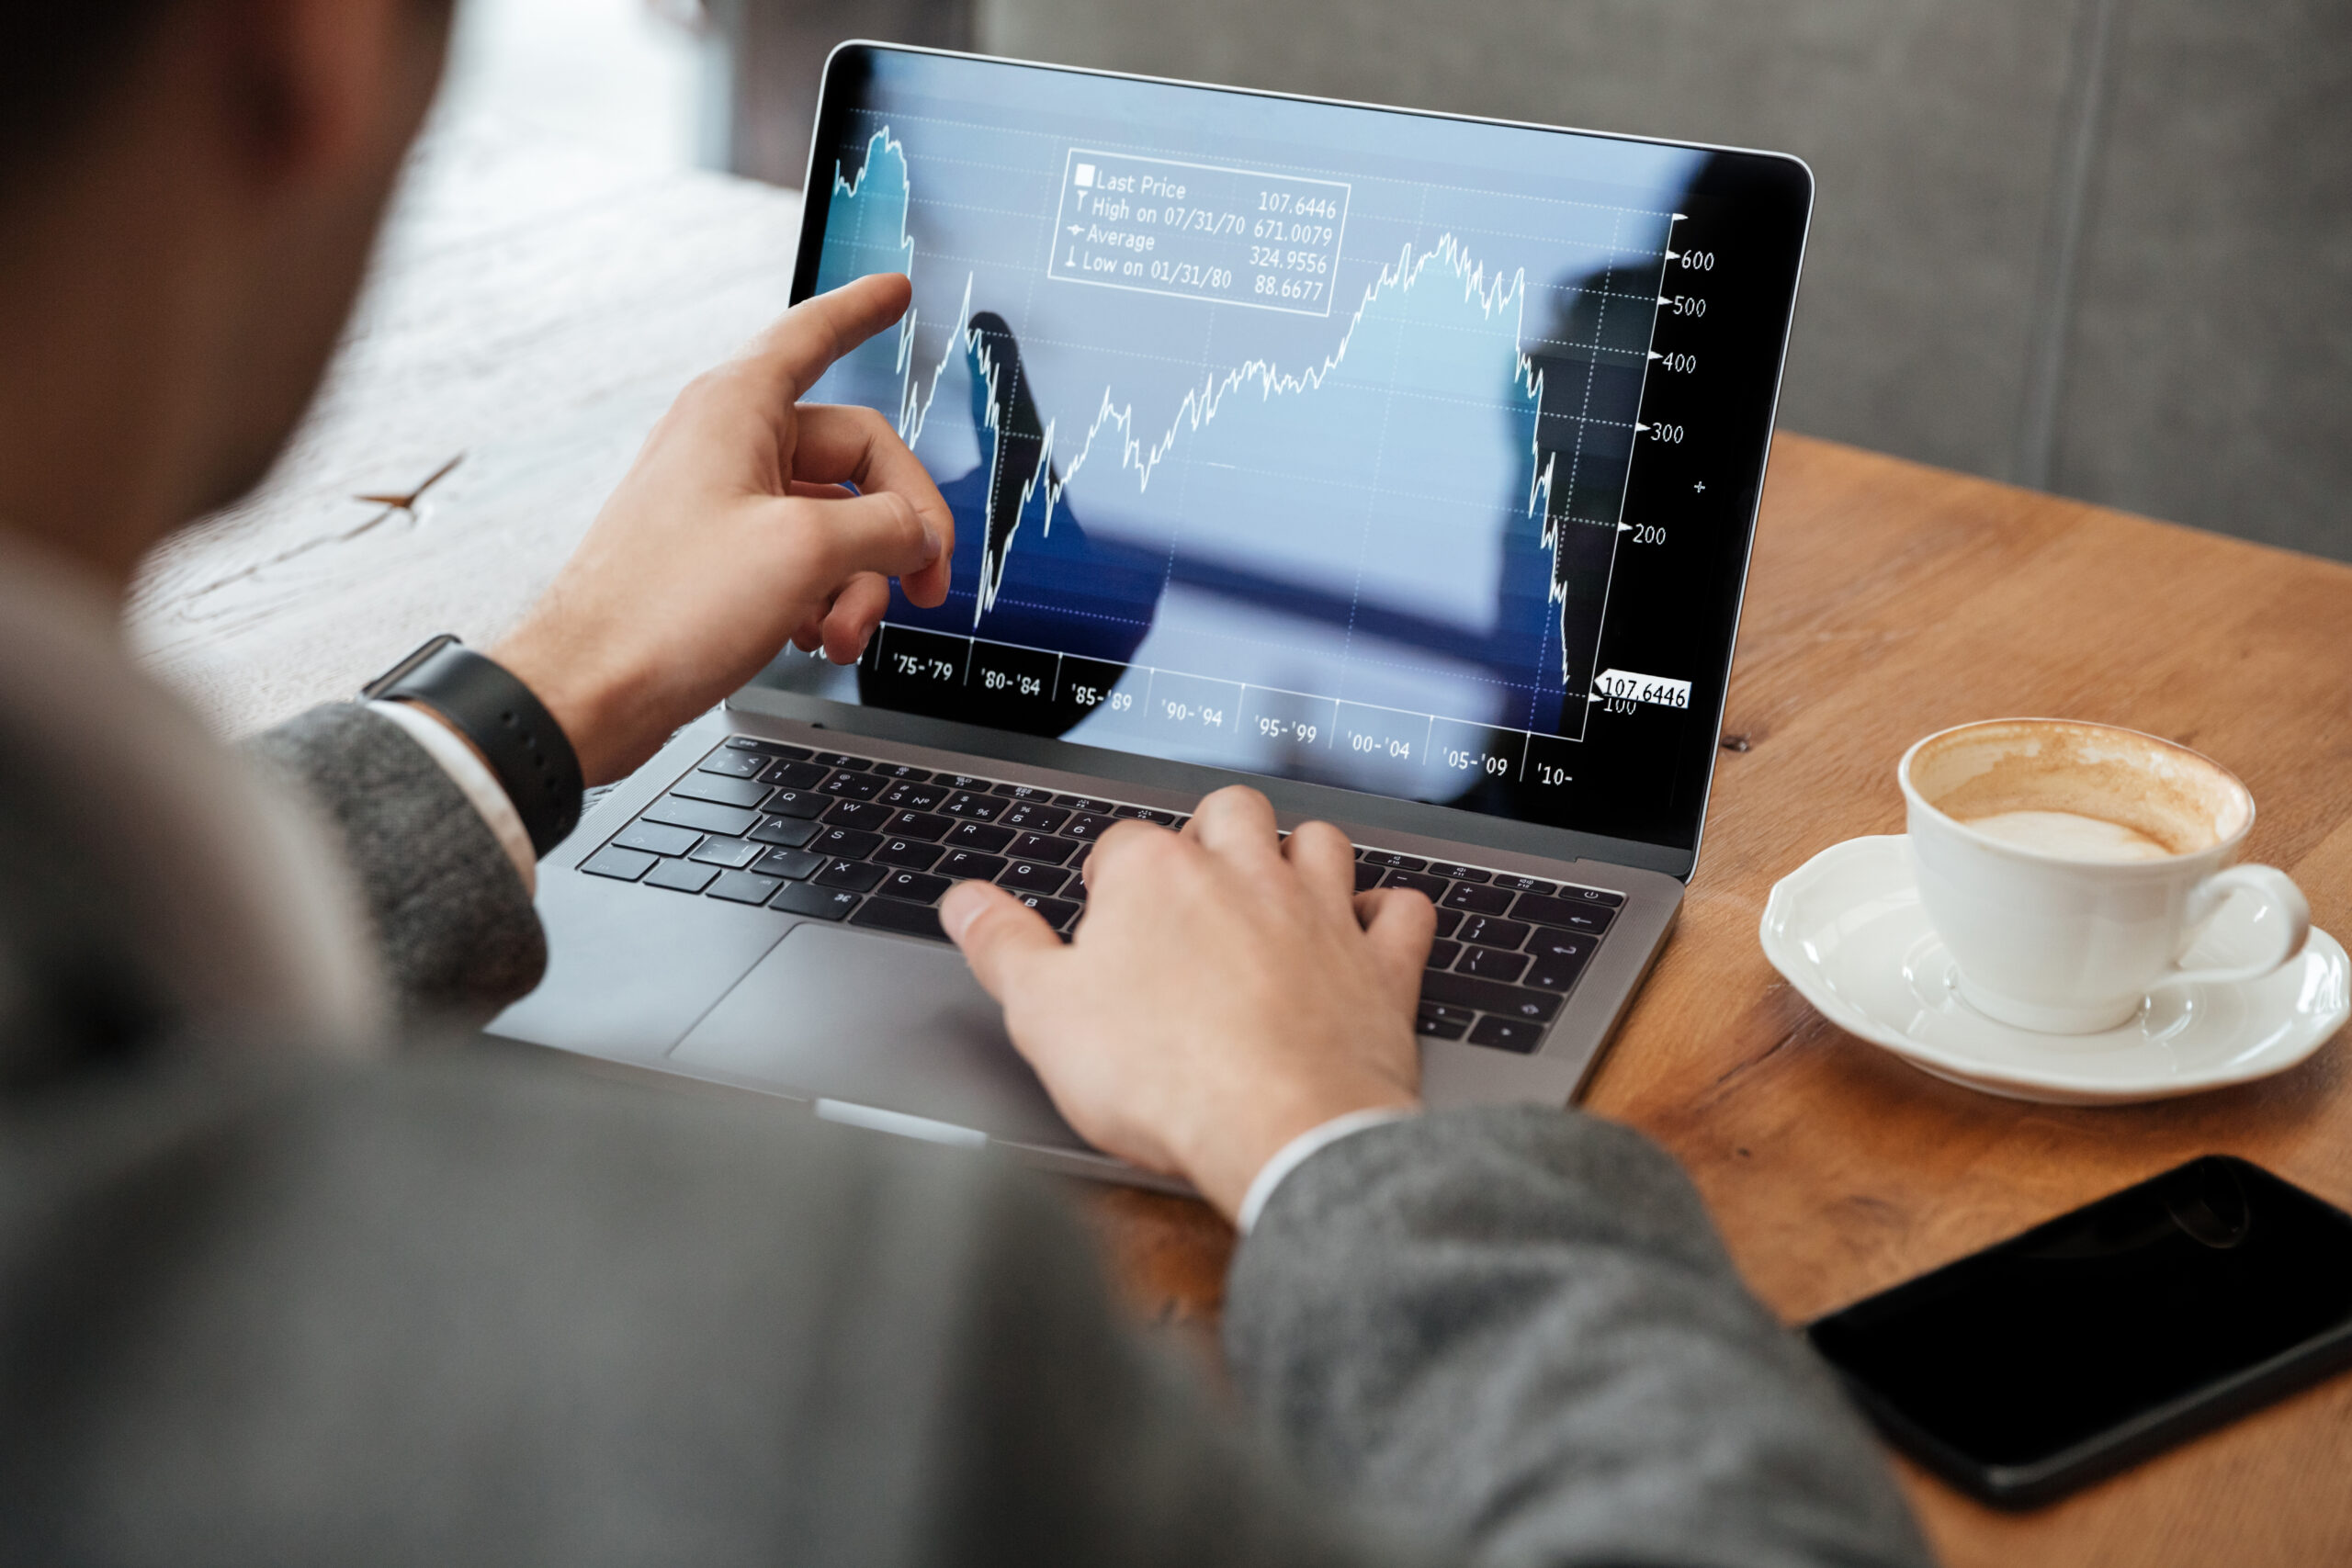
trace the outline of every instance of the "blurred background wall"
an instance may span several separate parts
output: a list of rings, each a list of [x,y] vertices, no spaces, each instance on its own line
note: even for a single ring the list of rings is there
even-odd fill
[[[517,46],[559,10],[568,49],[633,26],[692,65],[628,92],[637,106],[595,114],[602,134],[662,117],[699,160],[791,186],[802,181],[818,71],[831,42],[854,36],[1550,123],[1774,148],[1804,156],[1819,179],[1815,223],[1781,417],[1790,428],[2268,542],[2352,559],[2352,5],[2343,0],[473,0],[474,57]],[[688,107],[642,112],[679,80]]]

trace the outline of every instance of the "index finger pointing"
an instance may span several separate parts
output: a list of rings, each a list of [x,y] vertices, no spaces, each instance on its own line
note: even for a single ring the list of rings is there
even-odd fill
[[[750,344],[741,362],[743,367],[773,380],[778,402],[796,403],[837,360],[901,318],[911,299],[911,282],[901,273],[881,273],[862,277],[794,306]]]

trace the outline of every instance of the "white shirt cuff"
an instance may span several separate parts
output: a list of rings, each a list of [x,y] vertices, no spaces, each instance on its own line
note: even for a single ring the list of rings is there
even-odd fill
[[[1329,1145],[1356,1133],[1419,1114],[1419,1110],[1391,1107],[1359,1111],[1341,1115],[1296,1136],[1274,1155],[1259,1172],[1245,1193],[1236,1219],[1237,1231],[1245,1235],[1250,1233],[1263,1210],[1282,1182],[1308,1159]]]
[[[536,856],[519,814],[497,777],[463,739],[432,715],[407,701],[371,701],[368,708],[401,728],[439,765],[485,822],[514,865],[528,894],[536,895]]]

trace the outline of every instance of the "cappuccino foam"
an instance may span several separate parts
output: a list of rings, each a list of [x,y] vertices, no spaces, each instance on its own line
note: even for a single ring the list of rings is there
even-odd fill
[[[2167,858],[2174,852],[2165,844],[2123,824],[2064,810],[2021,809],[1961,818],[1967,827],[1992,839],[2065,859],[2094,862],[2141,862]]]

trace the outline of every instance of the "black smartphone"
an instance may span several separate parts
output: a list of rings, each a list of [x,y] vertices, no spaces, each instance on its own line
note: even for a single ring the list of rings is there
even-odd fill
[[[2033,1507],[2352,1363],[2352,1216],[2244,1159],[2209,1155],[1812,1323],[1804,1333],[1894,1443],[1964,1490],[1999,1506]]]

